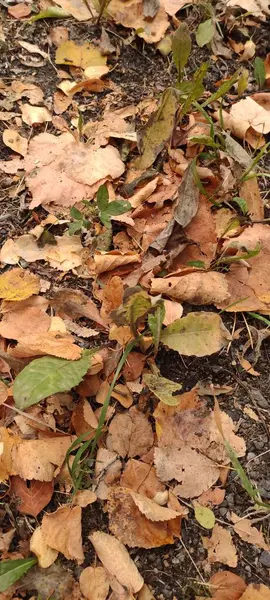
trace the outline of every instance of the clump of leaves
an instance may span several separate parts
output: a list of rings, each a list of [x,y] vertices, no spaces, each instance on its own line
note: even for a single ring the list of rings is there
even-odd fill
[[[92,223],[91,219],[99,218],[102,223],[107,229],[111,228],[111,217],[121,215],[127,212],[132,208],[130,203],[126,200],[117,200],[109,202],[109,194],[106,185],[101,185],[98,190],[97,195],[97,203],[91,203],[85,200],[84,203],[87,208],[87,213],[86,215],[75,207],[70,208],[70,215],[74,220],[69,226],[69,234],[73,235],[84,230],[89,230]]]

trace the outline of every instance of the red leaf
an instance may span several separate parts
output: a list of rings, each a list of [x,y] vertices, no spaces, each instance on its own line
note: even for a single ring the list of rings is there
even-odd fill
[[[50,501],[52,497],[54,489],[54,482],[43,482],[35,480],[31,480],[28,487],[26,481],[19,476],[13,476],[11,479],[10,495],[15,495],[20,500],[18,507],[19,512],[36,517]]]

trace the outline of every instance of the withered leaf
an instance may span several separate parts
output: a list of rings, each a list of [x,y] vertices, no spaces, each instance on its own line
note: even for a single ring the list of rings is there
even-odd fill
[[[112,450],[116,451],[122,457],[132,458],[138,456],[142,456],[147,453],[153,444],[154,438],[151,426],[146,416],[140,412],[135,407],[131,407],[128,412],[116,415],[110,424],[107,440],[107,447]]]
[[[53,481],[45,482],[34,480],[29,481],[31,482],[27,485],[26,481],[19,476],[12,476],[11,481],[10,495],[14,495],[19,501],[16,508],[23,514],[26,514],[35,517],[45,508],[52,498],[54,487]]]
[[[41,527],[45,542],[52,548],[59,551],[69,560],[76,560],[80,564],[84,561],[84,555],[82,545],[82,536],[81,519],[82,509],[78,506],[65,506],[58,508],[54,513],[46,514],[43,518]]]

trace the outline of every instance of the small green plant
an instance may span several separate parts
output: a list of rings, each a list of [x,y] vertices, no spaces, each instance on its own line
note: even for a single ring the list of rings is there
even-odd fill
[[[260,57],[256,57],[254,63],[254,76],[257,83],[259,87],[259,89],[263,88],[266,78],[266,71],[264,62]]]
[[[107,188],[105,185],[101,185],[98,190],[97,195],[97,203],[91,203],[88,201],[84,201],[87,211],[86,215],[75,207],[70,208],[70,215],[73,219],[73,222],[69,226],[69,234],[73,235],[85,230],[89,230],[93,220],[99,218],[102,223],[107,229],[111,229],[111,217],[121,215],[127,212],[132,208],[130,203],[125,200],[118,200],[109,202],[109,197]]]

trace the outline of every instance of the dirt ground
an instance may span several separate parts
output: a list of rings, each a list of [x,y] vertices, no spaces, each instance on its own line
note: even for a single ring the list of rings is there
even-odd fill
[[[258,489],[263,501],[270,501],[270,381],[269,342],[264,340],[256,369],[260,374],[259,378],[249,375],[240,368],[235,353],[242,348],[247,338],[244,319],[239,315],[235,328],[243,328],[239,339],[228,352],[224,350],[220,354],[204,358],[188,357],[180,358],[179,354],[173,351],[160,350],[157,357],[157,363],[163,376],[182,384],[184,392],[189,390],[199,381],[235,387],[233,395],[219,396],[220,406],[237,422],[238,432],[247,441],[247,453],[242,463],[252,482]],[[110,76],[116,88],[81,100],[87,105],[83,115],[85,120],[96,119],[110,101],[111,107],[124,106],[150,96],[157,97],[174,80],[175,70],[168,58],[164,58],[152,47],[137,39],[125,46],[128,30],[105,21],[104,26],[119,49],[119,55],[109,62],[114,68]],[[130,549],[131,555],[157,600],[194,600],[195,596],[205,594],[204,582],[209,579],[209,565],[201,538],[209,534],[192,518],[183,523],[182,539],[172,545],[153,550]],[[55,68],[49,63],[39,69],[24,63],[25,57],[30,57],[17,43],[18,39],[38,44],[40,48],[45,47],[52,22],[48,20],[29,25],[4,18],[3,25],[7,40],[7,50],[2,59],[0,76],[5,82],[26,78],[43,88],[48,108],[52,103],[57,81]],[[2,243],[9,237],[27,232],[33,224],[33,216],[27,208],[28,200],[27,192],[18,193],[11,202],[6,193],[12,181],[6,174],[2,178],[0,208],[0,237]],[[241,575],[247,581],[269,584],[270,564],[270,554],[240,540],[232,531],[239,558],[239,565],[233,571]],[[238,514],[244,510],[253,511],[252,502],[241,486],[236,474],[232,471],[228,478],[225,501],[214,510],[218,523],[229,525],[228,515],[232,510]],[[91,529],[107,530],[107,518],[101,503],[97,502],[83,511],[84,546],[86,553],[85,566],[89,565],[95,556],[88,538]],[[57,25],[67,26],[70,30],[72,39],[82,42],[99,39],[100,27],[77,22],[73,19],[57,20]],[[233,73],[239,65],[236,55],[232,60],[217,59],[209,71],[206,81],[206,87],[210,92],[215,91],[215,82]],[[254,28],[254,40],[257,46],[257,54],[263,57],[269,52],[269,28],[266,21],[259,29]],[[10,512],[16,520],[21,539],[27,537],[32,526],[36,527],[36,519],[17,514],[13,505]],[[210,56],[210,49],[200,49],[195,44],[187,67],[191,73]],[[28,268],[48,280],[57,280],[55,271],[34,262]],[[195,8],[180,12],[182,18],[186,15],[189,23],[195,28],[200,20],[199,11]],[[260,522],[266,541],[270,542],[270,517],[269,512]],[[52,512],[63,499],[56,492],[53,502],[45,508],[47,512]],[[68,273],[61,282],[65,285],[77,287],[78,282]],[[267,180],[261,179],[262,195],[266,204],[269,192]],[[75,570],[77,576],[80,569],[71,562],[61,558],[68,570]],[[253,409],[259,420],[254,421],[243,410],[247,406]],[[91,284],[84,280],[78,284],[83,291],[91,292]],[[6,159],[9,155],[9,150],[1,143],[0,159]],[[232,329],[234,315],[223,316],[225,323]],[[248,321],[258,329],[263,328],[263,323],[249,317]],[[207,307],[197,307],[185,306],[185,314],[191,310],[208,310]],[[252,360],[252,349],[246,357]],[[47,130],[53,132],[53,126],[49,124]],[[212,568],[211,573],[218,569],[221,565]],[[213,399],[209,397],[209,405],[213,405]],[[42,209],[37,209],[37,214],[42,215]],[[18,536],[13,543],[15,550]],[[40,523],[42,513],[37,517]],[[71,117],[68,112],[64,117]]]

